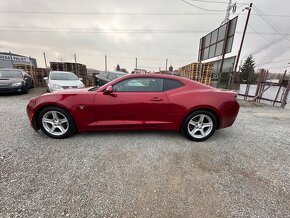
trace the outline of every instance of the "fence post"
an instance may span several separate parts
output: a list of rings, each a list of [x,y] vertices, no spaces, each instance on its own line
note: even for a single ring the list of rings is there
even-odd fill
[[[289,79],[288,84],[284,93],[283,99],[281,104],[281,108],[285,108],[285,107],[287,103],[288,96],[290,87],[290,81]]]

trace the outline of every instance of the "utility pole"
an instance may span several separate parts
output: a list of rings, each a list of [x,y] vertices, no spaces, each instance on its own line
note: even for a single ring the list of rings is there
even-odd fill
[[[76,54],[74,54],[75,66],[75,73],[79,72],[77,71],[77,67]]]
[[[9,52],[10,58],[12,66],[13,69],[14,67],[14,65],[12,56],[10,50]]]
[[[252,6],[254,4],[250,3],[249,7],[244,8],[248,10],[248,13],[246,21],[244,28],[244,29],[241,42],[237,57],[236,62],[233,73],[232,75],[230,88],[233,89],[234,80],[236,76],[236,73],[240,57],[241,52],[243,45],[244,40],[247,28],[250,16],[252,7]]]
[[[105,71],[107,71],[107,55],[105,55]]]
[[[221,26],[229,21],[230,13],[230,12],[232,8],[232,0],[229,0],[229,1],[226,14],[224,21],[221,23]]]
[[[44,55],[45,67],[46,67],[46,71],[48,71],[48,67],[47,67],[47,60],[46,60],[46,55],[45,52],[43,54]],[[48,73],[48,72],[47,73]]]
[[[166,59],[166,70],[167,72],[168,60],[168,59]]]
[[[137,69],[138,63],[137,61],[138,61],[136,57],[135,64],[135,69],[137,72],[138,67]]]

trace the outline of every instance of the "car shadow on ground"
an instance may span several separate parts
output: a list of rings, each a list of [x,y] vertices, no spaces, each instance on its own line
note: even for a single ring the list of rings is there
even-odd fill
[[[164,136],[168,136],[173,137],[171,136],[178,137],[182,137],[182,134],[178,132],[156,131],[149,131],[144,130],[140,131],[134,130],[126,130],[122,131],[108,131],[84,132],[76,133],[74,136],[74,137],[79,136],[89,137],[104,136],[111,137],[116,136],[121,137],[136,136],[140,136],[144,137],[152,135],[155,136],[159,136],[157,135]]]
[[[50,140],[65,141],[67,140],[71,142],[86,141],[84,142],[103,141],[108,141],[108,143],[113,141],[115,142],[120,140],[121,141],[125,139],[128,144],[132,142],[141,140],[154,141],[175,141],[176,143],[180,142],[195,143],[212,143],[216,141],[229,140],[232,134],[226,130],[218,130],[208,139],[204,141],[200,142],[191,141],[184,136],[181,132],[161,131],[132,131],[134,130],[128,131],[103,131],[81,132],[77,133],[70,137],[65,139],[53,139],[44,134],[42,131],[37,132],[41,138],[45,140]]]

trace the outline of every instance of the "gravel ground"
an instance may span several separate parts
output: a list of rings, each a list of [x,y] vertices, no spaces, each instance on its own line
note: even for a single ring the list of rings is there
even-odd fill
[[[25,108],[29,98],[42,92],[42,89],[33,89],[28,95],[0,96],[0,127],[1,131],[0,152],[0,217],[264,217],[290,217],[290,111],[281,109],[243,103],[238,117],[233,127],[217,131],[214,136],[205,142],[197,143],[189,141],[177,133],[138,132],[90,133],[78,134],[66,140],[53,140],[41,133],[37,134],[29,126]]]

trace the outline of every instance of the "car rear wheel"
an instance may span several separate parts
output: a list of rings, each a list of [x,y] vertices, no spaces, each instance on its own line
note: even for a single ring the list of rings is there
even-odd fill
[[[187,116],[183,123],[182,128],[182,133],[188,138],[193,141],[203,141],[211,137],[214,133],[217,127],[217,122],[216,118],[210,111],[204,110],[197,110],[199,111],[194,111],[194,112]]]
[[[62,108],[54,107],[47,107],[42,110],[39,115],[38,120],[38,124],[41,129],[44,133],[50,137],[59,139],[68,137],[72,135],[75,131],[75,124],[73,119],[69,113],[63,109]]]

